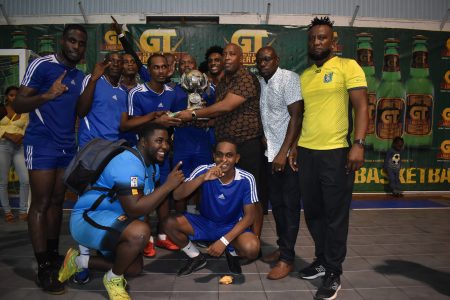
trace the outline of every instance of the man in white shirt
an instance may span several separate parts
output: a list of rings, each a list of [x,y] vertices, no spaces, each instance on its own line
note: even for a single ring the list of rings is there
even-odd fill
[[[291,71],[279,68],[279,58],[274,48],[270,47],[263,47],[256,53],[256,61],[260,76],[261,93],[260,102],[261,116],[267,149],[266,154],[268,161],[268,168],[269,199],[272,206],[272,210],[276,224],[278,249],[264,257],[262,261],[271,262],[277,262],[268,274],[267,279],[276,280],[286,277],[293,269],[295,254],[294,249],[298,232],[300,219],[300,192],[298,184],[298,173],[287,164],[287,157],[291,146],[296,143],[300,131],[303,108],[303,103],[301,95],[299,76]]]

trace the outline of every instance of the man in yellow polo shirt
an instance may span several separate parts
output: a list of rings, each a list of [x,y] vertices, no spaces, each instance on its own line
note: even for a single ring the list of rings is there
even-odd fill
[[[340,276],[342,272],[342,264],[345,258],[349,219],[349,214],[355,171],[361,167],[364,161],[364,141],[368,124],[368,116],[367,85],[364,73],[355,60],[334,56],[333,24],[328,17],[313,19],[308,31],[308,54],[314,64],[305,70],[300,78],[304,103],[304,117],[297,149],[292,149],[289,159],[292,166],[299,168],[299,176],[306,223],[315,243],[316,260],[309,266],[299,271],[300,278],[313,279],[324,275],[323,283],[316,293],[316,299],[335,299],[340,288]],[[349,140],[355,124],[354,141]],[[355,123],[351,118],[354,109]]]

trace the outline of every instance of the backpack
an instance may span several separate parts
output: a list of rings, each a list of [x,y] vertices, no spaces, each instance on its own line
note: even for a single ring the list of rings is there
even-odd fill
[[[135,149],[128,146],[128,142],[123,139],[116,141],[109,141],[99,138],[95,138],[86,144],[76,155],[72,160],[66,169],[63,177],[64,183],[68,189],[78,195],[81,195],[91,189],[106,191],[110,193],[111,189],[96,187],[92,187],[106,166],[111,160],[112,158],[126,150],[132,152],[145,165],[139,152]]]

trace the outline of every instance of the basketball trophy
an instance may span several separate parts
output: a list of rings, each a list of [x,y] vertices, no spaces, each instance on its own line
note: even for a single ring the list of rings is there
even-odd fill
[[[183,88],[187,91],[188,95],[188,102],[187,109],[192,110],[203,108],[205,106],[201,95],[207,88],[209,83],[206,74],[202,73],[197,70],[192,70],[188,72],[183,74],[180,81]]]

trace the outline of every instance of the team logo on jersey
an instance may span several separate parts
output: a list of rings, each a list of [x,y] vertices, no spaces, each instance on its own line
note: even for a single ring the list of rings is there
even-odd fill
[[[325,73],[323,81],[324,83],[328,83],[332,81],[333,73],[334,72],[330,72],[326,74]]]
[[[71,83],[72,85],[76,85],[76,84],[75,80],[72,80]]]
[[[138,177],[131,177],[130,180],[130,185],[133,189],[133,187],[138,187]]]
[[[117,95],[113,95],[112,98],[112,99],[117,101],[118,100]]]
[[[158,108],[163,108],[164,106],[162,102],[158,105]]]
[[[225,198],[226,197],[222,194],[221,193],[218,197],[218,199],[224,200]]]

